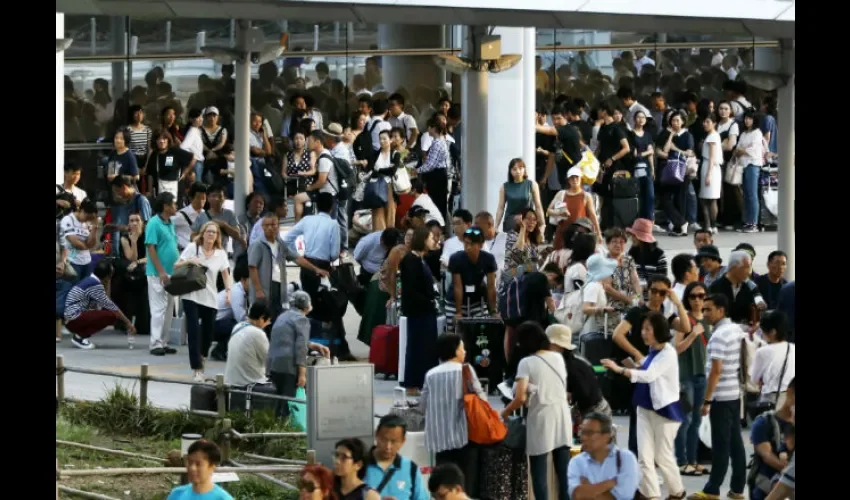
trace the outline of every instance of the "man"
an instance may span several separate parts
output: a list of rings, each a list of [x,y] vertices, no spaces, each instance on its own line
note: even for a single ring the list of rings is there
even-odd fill
[[[234,238],[236,244],[247,247],[247,243],[239,230],[239,225],[234,212],[223,207],[225,199],[225,189],[223,185],[218,184],[214,184],[207,190],[207,197],[209,204],[209,209],[205,210],[198,214],[193,223],[192,230],[191,239],[194,239],[198,234],[201,228],[208,222],[213,222],[219,227],[222,239],[221,243],[223,248],[227,249],[230,238]]]
[[[348,235],[348,218],[349,212],[348,205],[350,202],[348,198],[341,200],[339,194],[342,189],[347,188],[349,193],[353,192],[354,186],[340,186],[343,181],[336,171],[335,165],[331,161],[331,168],[334,172],[334,183],[332,187],[336,190],[335,194],[336,202],[335,210],[333,211],[332,216],[337,221],[340,233],[341,253],[347,253],[349,248]],[[319,164],[323,160],[328,161],[328,155],[337,160],[342,160],[353,166],[352,162],[357,160],[351,155],[351,151],[342,141],[343,127],[337,123],[332,123],[323,132],[325,143],[325,158],[320,158]]]
[[[694,257],[689,254],[678,254],[672,259],[671,268],[674,279],[674,284],[672,288],[672,293],[675,293],[682,300],[686,286],[693,282],[698,281],[699,277],[699,269],[696,264]],[[665,301],[665,308],[671,305],[669,301]]]
[[[453,235],[443,243],[440,260],[442,269],[447,269],[450,257],[455,253],[463,250],[463,236],[466,230],[472,226],[473,218],[472,213],[465,209],[459,209],[454,212],[452,219],[452,225]]]
[[[484,236],[480,228],[473,226],[466,230],[463,236],[464,251],[455,253],[450,257],[448,267],[452,277],[453,289],[452,298],[455,323],[459,318],[476,316],[484,313],[483,307],[485,299],[487,303],[487,310],[490,315],[498,315],[496,296],[496,272],[498,268],[493,255],[482,251]],[[448,302],[446,305],[447,323],[451,322]]]
[[[368,486],[375,489],[382,498],[390,497],[396,500],[428,500],[430,497],[417,464],[408,458],[401,456],[399,452],[405,443],[407,428],[405,420],[400,416],[389,414],[382,417],[378,424],[375,437],[375,444],[370,451],[369,457],[366,463],[366,473],[363,479]]]
[[[388,98],[389,110],[389,117],[388,122],[392,128],[398,128],[403,129],[406,148],[411,151],[416,144],[419,133],[418,127],[415,119],[404,112],[405,104],[405,100],[402,94],[398,93],[394,93]]]
[[[385,260],[389,251],[401,241],[402,236],[398,229],[393,228],[389,228],[382,231],[375,231],[361,238],[355,248],[353,256],[356,262],[360,265],[361,269],[358,278],[359,283],[364,287],[368,287],[373,275],[378,271]]]
[[[751,273],[752,259],[748,252],[741,250],[730,253],[728,268],[723,276],[714,281],[709,287],[709,294],[721,294],[725,296],[729,304],[727,315],[734,323],[751,324],[751,306],[755,305],[762,310],[766,309],[766,304],[762,297],[758,287],[749,277]]]
[[[709,245],[714,245],[713,238],[713,234],[711,230],[706,228],[700,228],[695,231],[694,236],[694,246],[696,251],[699,252],[704,246]]]
[[[389,113],[389,103],[387,99],[378,98],[372,101],[371,105],[372,109],[371,117],[364,127],[364,131],[370,133],[371,137],[373,150],[371,154],[373,158],[375,153],[380,150],[379,134],[383,131],[390,131],[393,127],[387,120]]]
[[[312,266],[295,252],[290,252],[289,248],[280,236],[278,215],[272,213],[268,213],[260,220],[263,236],[252,241],[248,249],[249,287],[249,302],[265,299],[271,312],[273,321],[288,304],[286,273],[286,260],[293,260],[300,265]]]
[[[581,415],[588,415],[595,411],[610,417],[612,413],[611,408],[603,394],[600,382],[591,364],[578,360],[570,353],[575,350],[576,346],[572,341],[572,331],[568,326],[560,324],[554,324],[547,327],[545,332],[550,342],[549,350],[560,353],[564,358],[567,369],[567,391],[571,396],[572,403],[579,411]]]
[[[178,249],[181,251],[188,246],[192,239],[192,228],[197,218],[202,211],[206,203],[208,190],[206,185],[200,182],[196,182],[191,185],[189,192],[190,203],[177,211],[172,221],[178,240]]]
[[[709,415],[711,427],[712,466],[707,483],[702,490],[688,497],[689,500],[720,500],[720,487],[724,482],[731,458],[732,474],[728,498],[743,500],[746,477],[746,456],[741,430],[741,398],[739,373],[740,367],[741,344],[744,334],[741,328],[727,317],[729,302],[726,296],[713,292],[706,298],[703,311],[706,321],[712,325],[712,334],[707,345],[707,385],[701,412],[703,416]]]
[[[651,93],[650,97],[650,101],[652,108],[651,113],[651,117],[656,128],[654,136],[656,136],[662,132],[666,127],[664,123],[664,116],[668,110],[663,92],[657,91]]]
[[[791,281],[781,288],[776,310],[784,312],[787,315],[789,323],[791,329],[788,340],[791,342],[795,342],[795,312],[796,308],[795,293],[795,281]]]
[[[248,242],[250,246],[258,239],[262,238],[265,232],[263,225],[263,218],[267,216],[272,216],[278,220],[278,223],[287,216],[288,212],[287,200],[282,196],[276,196],[271,197],[268,204],[266,206],[266,211],[263,217],[258,218],[251,229]]]
[[[265,203],[265,199],[260,193],[252,192],[246,197],[245,204],[246,209],[244,213],[237,216],[237,223],[241,234],[249,236],[254,226],[260,219],[264,211]],[[238,261],[243,256],[247,256],[247,245],[244,247],[240,245],[234,245],[234,261]]]
[[[150,328],[150,354],[158,356],[169,354],[175,354],[177,350],[168,346],[171,330],[171,324],[175,301],[174,297],[165,291],[164,287],[170,282],[170,277],[174,271],[174,266],[179,257],[178,242],[172,218],[176,213],[176,202],[173,194],[166,192],[158,194],[154,202],[155,216],[149,221],[145,229],[145,242],[147,254],[146,271],[148,287],[148,298],[151,317]]]
[[[190,500],[200,498],[212,500],[233,500],[232,496],[225,490],[213,482],[213,475],[216,469],[221,462],[221,451],[215,443],[202,439],[195,442],[189,446],[185,460],[189,484],[174,488],[166,500]]]
[[[600,225],[603,230],[613,225],[613,214],[611,185],[614,173],[621,170],[629,170],[630,166],[620,161],[631,152],[629,143],[626,133],[626,128],[614,122],[612,106],[604,102],[598,109],[598,117],[603,123],[598,132],[597,136],[599,143],[598,158],[602,169],[600,173],[601,177],[601,184],[594,185],[594,190],[600,195],[601,215]]]
[[[402,220],[402,227],[408,229],[415,229],[426,224],[426,219],[430,212],[422,206],[416,206],[409,209],[406,215]]]
[[[151,206],[147,198],[137,191],[136,187],[124,176],[117,176],[111,181],[112,195],[112,202],[110,210],[112,221],[104,226],[104,233],[111,233],[112,255],[118,258],[120,254],[119,233],[128,231],[129,217],[132,213],[140,213],[143,222],[147,223],[152,215]]]
[[[794,417],[792,409],[795,405],[795,379],[792,379],[787,388],[782,406],[775,410],[769,410],[761,414],[753,421],[750,432],[750,436],[754,449],[754,454],[752,467],[757,469],[755,476],[748,484],[750,491],[750,500],[763,500],[772,490],[772,481],[775,476],[783,471],[789,464],[787,449],[783,454],[783,441],[794,422]]]
[[[561,186],[566,185],[566,172],[581,160],[581,149],[578,129],[567,122],[567,111],[561,106],[553,108],[552,115],[553,128],[546,125],[536,125],[537,132],[557,137],[557,147],[548,157],[547,167],[543,176],[550,192],[559,190]],[[554,193],[550,193],[550,201]]]
[[[767,309],[770,310],[776,309],[779,304],[780,293],[784,285],[788,283],[784,276],[787,266],[787,255],[782,250],[777,250],[770,253],[767,260],[768,274],[758,276],[754,281],[757,285],[762,296],[765,300]]]
[[[617,95],[626,111],[624,119],[630,130],[634,128],[635,116],[637,112],[643,112],[646,117],[650,117],[650,113],[648,109],[637,101],[636,101],[634,93],[632,89],[627,87],[620,87],[617,93]]]
[[[94,270],[93,276],[88,276],[72,287],[67,296],[64,314],[65,325],[72,335],[71,341],[74,346],[86,350],[92,349],[96,346],[89,341],[89,337],[110,326],[118,319],[125,324],[129,334],[134,336],[136,331],[132,322],[112,301],[107,295],[103,282],[109,283],[113,275],[114,269],[110,259],[104,259],[98,263]]]
[[[224,373],[224,381],[227,385],[239,387],[256,384],[264,384],[268,383],[266,376],[266,365],[269,349],[269,340],[264,330],[271,322],[271,311],[266,300],[259,300],[252,304],[246,320],[235,325],[229,340],[227,349],[228,355]]]
[[[82,167],[74,162],[69,162],[64,165],[64,173],[63,184],[56,184],[56,194],[58,195],[63,192],[71,193],[77,207],[85,199],[88,197],[85,191],[77,186],[80,180]],[[62,208],[76,208],[68,206]]]
[[[475,217],[475,225],[480,228],[484,236],[485,242],[482,249],[495,257],[497,266],[497,276],[504,267],[507,235],[504,233],[497,233],[493,216],[489,212],[481,211]]]
[[[281,130],[281,137],[290,138],[295,131],[290,129],[292,122],[292,111],[299,110],[305,113],[304,117],[313,119],[317,130],[322,130],[323,126],[323,118],[321,113],[317,110],[307,108],[312,108],[312,98],[308,95],[300,93],[296,93],[290,98],[289,103],[291,109],[289,114],[283,118]]]
[[[778,500],[795,499],[795,463],[796,453],[794,453],[789,464],[782,472],[778,482],[765,500]]]
[[[725,274],[727,268],[723,266],[719,251],[713,244],[705,244],[699,248],[695,258],[701,270],[701,281],[709,288],[714,282]]]
[[[435,466],[428,480],[428,488],[434,499],[443,500],[470,500],[464,490],[465,476],[458,466],[453,463],[447,463]]]
[[[585,416],[581,426],[580,434],[582,453],[570,460],[568,467],[568,481],[570,498],[574,500],[617,499],[632,499],[636,494],[640,478],[640,474],[636,457],[631,451],[620,449],[613,443],[613,426],[611,417],[597,412],[592,412]]]
[[[416,197],[411,207],[423,207],[428,213],[425,217],[425,224],[432,222],[430,221],[435,221],[439,224],[441,228],[445,228],[445,220],[440,212],[439,208],[434,203],[430,196],[425,193],[425,187],[422,181],[418,178],[411,181],[411,194]]]
[[[228,343],[234,327],[237,323],[245,321],[248,305],[249,269],[246,262],[236,264],[233,275],[235,283],[231,288],[230,298],[228,303],[227,290],[223,289],[218,293],[217,302],[217,311],[214,329],[214,338],[217,344],[210,354],[211,359],[219,361],[227,361]]]
[[[556,137],[548,134],[542,133],[538,131],[535,135],[535,142],[536,150],[534,171],[535,173],[534,177],[540,186],[545,187],[545,189],[541,189],[542,203],[546,207],[554,195],[551,191],[555,186],[547,185],[545,173],[550,169],[550,164],[549,157],[554,155],[556,148]],[[537,107],[536,114],[536,124],[541,126],[546,125],[548,117],[550,113],[546,106],[541,104]]]
[[[75,206],[75,210],[61,219],[60,224],[60,236],[63,247],[67,250],[67,259],[77,274],[77,279],[87,278],[91,273],[91,250],[98,247],[98,210],[94,201],[85,198],[81,203]]]

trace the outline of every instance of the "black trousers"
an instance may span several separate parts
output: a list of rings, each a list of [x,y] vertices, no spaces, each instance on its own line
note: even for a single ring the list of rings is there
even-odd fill
[[[316,308],[307,316],[322,321],[327,321],[332,323],[338,336],[337,340],[339,346],[335,354],[339,356],[346,356],[350,354],[350,348],[347,342],[343,318],[337,314],[332,317],[323,317],[325,312]],[[302,290],[310,295],[311,301],[314,306],[320,303],[318,292],[321,285],[321,277],[310,270],[301,267],[300,274],[301,286]],[[306,257],[307,260],[317,267],[330,272],[332,264],[328,261]]]
[[[689,182],[684,182],[680,184],[668,185],[661,184],[660,189],[661,193],[662,207],[669,220],[673,223],[675,230],[686,223],[684,213],[686,209],[686,204]]]
[[[281,296],[280,286],[276,282],[272,282],[271,290],[267,297],[270,309],[272,314],[271,321],[264,329],[264,331],[270,340],[271,331],[274,323],[278,315],[280,315],[282,311]]]
[[[451,217],[447,217],[448,191],[448,181],[447,170],[444,168],[439,168],[420,175],[428,194],[440,212],[444,220],[448,221]]]
[[[436,453],[435,458],[436,465],[451,463],[456,465],[460,468],[464,475],[465,481],[464,490],[467,495],[472,498],[477,498],[479,491],[479,447],[473,443],[469,443],[462,448],[444,451]]]
[[[281,373],[272,371],[270,374],[270,379],[274,384],[278,395],[290,397],[294,398],[296,396],[297,386],[297,376],[293,374]],[[288,417],[290,414],[288,403],[287,401],[278,400],[276,414],[279,418]]]
[[[188,348],[190,361],[190,365],[193,370],[203,370],[203,358],[206,358],[213,340],[216,313],[216,309],[201,305],[191,300],[183,299],[182,303],[187,322]]]

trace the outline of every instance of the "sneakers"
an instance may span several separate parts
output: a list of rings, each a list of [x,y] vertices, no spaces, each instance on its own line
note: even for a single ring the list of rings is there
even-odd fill
[[[194,371],[193,381],[199,383],[203,383],[205,382],[204,375],[202,371]]]
[[[72,335],[71,341],[73,345],[81,349],[86,350],[94,349],[95,345],[90,342],[88,338],[83,338],[77,335]]]
[[[150,350],[150,354],[156,356],[164,356],[166,353],[165,349],[161,347],[156,347]]]
[[[759,229],[757,225],[745,224],[742,228],[738,229],[738,232],[751,234],[749,233],[760,233]]]
[[[694,231],[699,231],[703,229],[701,225],[698,223],[691,223],[690,225],[690,229],[692,229]]]
[[[720,500],[720,495],[708,494],[702,491],[699,491],[695,493],[688,496],[686,500]]]
[[[688,232],[688,223],[685,223],[680,227],[676,231],[675,228],[669,232],[668,233],[669,236],[687,236]]]

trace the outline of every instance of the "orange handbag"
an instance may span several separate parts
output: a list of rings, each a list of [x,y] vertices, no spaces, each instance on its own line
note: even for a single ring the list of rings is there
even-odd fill
[[[476,393],[471,391],[472,381],[469,365],[464,364],[462,368],[464,408],[467,416],[468,432],[468,441],[478,444],[487,445],[502,442],[507,434],[507,427],[502,421],[498,412],[491,407],[487,401],[481,399]]]

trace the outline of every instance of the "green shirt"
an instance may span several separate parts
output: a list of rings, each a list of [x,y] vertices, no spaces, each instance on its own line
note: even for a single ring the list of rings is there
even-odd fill
[[[177,238],[173,224],[169,219],[166,223],[158,213],[149,220],[145,229],[145,245],[154,245],[158,258],[163,269],[169,276],[173,274],[175,264],[179,258],[179,254],[177,244]],[[149,254],[146,265],[146,275],[156,277],[158,274],[156,269]]]
[[[697,320],[690,316],[689,319],[693,328],[695,324],[699,324],[703,326],[705,333],[699,337],[704,337],[705,342],[700,338],[696,338],[688,348],[679,355],[679,363],[680,381],[697,375],[705,375],[706,357],[706,344],[710,337],[711,327],[705,319]]]

